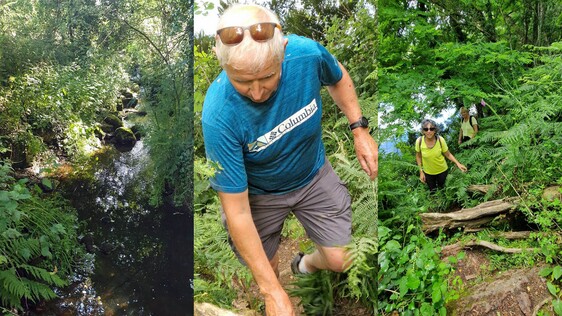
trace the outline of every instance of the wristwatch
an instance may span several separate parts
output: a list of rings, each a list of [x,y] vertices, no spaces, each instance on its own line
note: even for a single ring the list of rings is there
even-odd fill
[[[361,117],[358,122],[357,121],[349,125],[350,130],[352,130],[356,128],[361,127],[365,128],[369,126],[369,122],[366,117],[362,116]]]

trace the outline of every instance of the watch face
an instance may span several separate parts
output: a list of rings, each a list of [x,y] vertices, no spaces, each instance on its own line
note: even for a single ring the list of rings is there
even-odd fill
[[[362,117],[360,121],[360,126],[364,127],[368,127],[369,122],[368,121],[366,117]]]

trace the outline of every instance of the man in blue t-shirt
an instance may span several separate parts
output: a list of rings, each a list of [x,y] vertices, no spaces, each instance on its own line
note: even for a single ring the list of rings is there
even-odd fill
[[[311,254],[297,254],[291,265],[293,273],[309,273],[324,269],[343,271],[347,266],[345,246],[351,241],[351,203],[349,193],[326,159],[321,126],[322,102],[319,90],[326,85],[330,95],[349,121],[359,163],[372,180],[378,175],[378,146],[369,133],[367,118],[363,118],[351,78],[343,66],[321,45],[307,38],[291,35],[284,37],[277,16],[263,7],[254,5],[235,5],[224,12],[218,24],[215,52],[223,70],[208,90],[203,108],[202,123],[207,158],[221,167],[211,181],[211,185],[218,193],[221,202],[222,212],[234,250],[243,263],[248,265],[265,299],[267,315],[292,315],[294,311],[289,299],[278,280],[278,248],[284,220],[292,212],[302,224],[317,249]]]

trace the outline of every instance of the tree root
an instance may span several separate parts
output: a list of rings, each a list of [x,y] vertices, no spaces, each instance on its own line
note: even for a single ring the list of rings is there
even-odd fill
[[[550,298],[547,298],[542,301],[535,306],[533,311],[532,316],[537,316],[538,314],[538,313],[542,307],[543,306],[549,302],[552,301],[552,298],[548,297]]]
[[[442,254],[447,256],[456,253],[462,249],[469,248],[476,246],[484,247],[496,251],[506,253],[513,253],[532,252],[536,250],[536,248],[509,248],[500,246],[491,242],[486,241],[482,240],[473,240],[469,241],[463,241],[443,247],[441,251]]]

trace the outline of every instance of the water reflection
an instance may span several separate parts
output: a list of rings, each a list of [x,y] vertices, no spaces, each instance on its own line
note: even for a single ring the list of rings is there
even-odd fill
[[[192,315],[192,289],[190,285],[193,273],[192,253],[193,221],[189,210],[168,205],[155,208],[149,205],[148,188],[150,180],[145,172],[148,161],[147,150],[139,140],[131,151],[122,153],[114,149],[109,149],[99,156],[93,180],[76,183],[69,198],[78,210],[80,219],[85,223],[86,229],[93,243],[91,247],[95,253],[94,272],[90,280],[86,277],[59,301],[59,315],[70,311],[69,315]],[[80,304],[89,306],[81,309]]]

